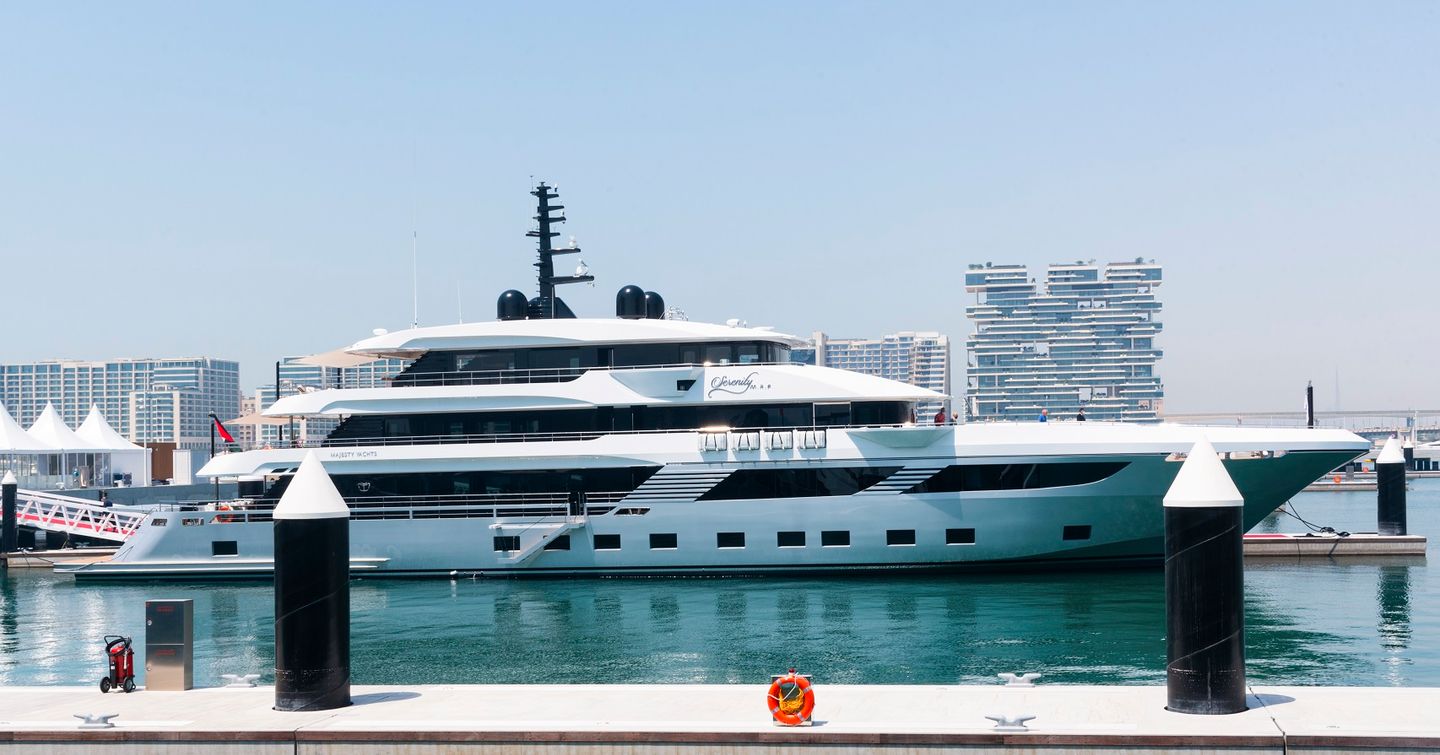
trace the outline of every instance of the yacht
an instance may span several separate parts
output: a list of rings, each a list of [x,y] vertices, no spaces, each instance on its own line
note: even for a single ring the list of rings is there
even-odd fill
[[[351,567],[356,576],[695,575],[1064,568],[1160,564],[1164,552],[1162,499],[1192,444],[1209,439],[1244,496],[1247,529],[1320,476],[1370,450],[1369,442],[1346,431],[1081,422],[935,424],[915,419],[915,404],[945,399],[933,391],[863,374],[790,361],[803,340],[763,328],[673,320],[660,295],[629,285],[618,291],[614,317],[578,318],[555,292],[560,285],[594,280],[581,265],[574,276],[555,275],[554,257],[580,250],[553,247],[557,192],[542,183],[536,189],[539,287],[535,298],[511,289],[499,296],[496,321],[379,332],[344,349],[352,356],[414,360],[384,387],[320,390],[282,398],[264,412],[274,417],[341,417],[337,428],[313,448],[263,448],[215,456],[199,473],[202,477],[245,480],[240,500],[186,510],[154,511],[110,560],[68,569],[79,578],[265,577],[273,571],[271,511],[306,455],[314,453],[350,507]]]

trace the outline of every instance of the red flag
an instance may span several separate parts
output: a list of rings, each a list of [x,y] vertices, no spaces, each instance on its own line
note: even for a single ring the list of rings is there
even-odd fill
[[[219,435],[225,442],[234,444],[236,442],[231,434],[218,419],[212,417]]]

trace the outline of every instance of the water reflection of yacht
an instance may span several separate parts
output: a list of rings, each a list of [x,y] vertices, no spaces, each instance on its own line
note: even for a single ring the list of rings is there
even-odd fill
[[[803,341],[765,329],[668,319],[660,296],[629,285],[619,291],[615,318],[577,318],[555,293],[556,285],[593,280],[582,267],[574,276],[556,276],[552,257],[579,249],[552,249],[557,195],[543,184],[537,188],[539,295],[501,294],[496,321],[413,329],[366,338],[346,349],[355,356],[411,358],[412,364],[383,388],[322,390],[284,398],[266,410],[267,415],[345,418],[315,451],[352,509],[352,568],[376,575],[483,574],[700,574],[947,569],[976,566],[1067,567],[1157,562],[1163,550],[1161,499],[1179,467],[1175,460],[1204,434],[1215,445],[1245,497],[1248,527],[1323,473],[1370,449],[1366,441],[1348,432],[1068,422],[939,426],[913,424],[913,406],[940,397],[931,391],[854,372],[790,363],[789,351]],[[242,576],[269,573],[272,537],[269,512],[308,449],[288,448],[221,455],[199,472],[208,477],[265,477],[269,482],[236,510],[154,513],[112,560],[73,570],[81,577]]]

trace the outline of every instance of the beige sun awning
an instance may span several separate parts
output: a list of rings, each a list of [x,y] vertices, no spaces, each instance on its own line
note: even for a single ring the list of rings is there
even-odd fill
[[[277,416],[267,416],[257,413],[250,413],[237,418],[224,421],[223,424],[228,425],[249,425],[253,426],[262,425],[284,425],[290,421],[285,417]]]
[[[372,356],[351,354],[342,349],[329,351],[298,358],[293,362],[306,365],[339,368],[354,367],[376,361],[376,357]]]

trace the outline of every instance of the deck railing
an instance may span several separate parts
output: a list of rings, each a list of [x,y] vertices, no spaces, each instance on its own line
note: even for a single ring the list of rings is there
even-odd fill
[[[599,430],[474,434],[446,434],[309,439],[278,444],[257,441],[249,444],[230,444],[230,451],[269,450],[289,448],[330,448],[399,446],[484,443],[584,441],[594,440],[600,437],[673,434],[702,434],[722,432],[737,433],[764,433],[768,435],[779,433],[823,433],[829,430],[841,430],[878,428],[933,427],[927,424],[903,423],[854,423],[841,425],[805,425],[758,428],[732,428],[724,426],[646,430]]]

